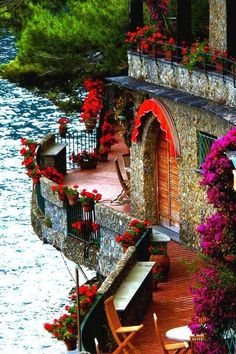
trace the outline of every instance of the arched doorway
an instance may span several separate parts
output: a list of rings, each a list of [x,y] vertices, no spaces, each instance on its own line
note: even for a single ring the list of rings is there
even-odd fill
[[[179,217],[180,210],[179,193],[179,182],[178,159],[180,156],[180,146],[177,132],[174,121],[167,107],[162,101],[154,99],[148,99],[141,104],[136,115],[132,137],[132,143],[139,145],[135,148],[136,154],[142,155],[142,161],[137,168],[138,173],[142,182],[140,188],[140,183],[136,183],[134,197],[137,198],[137,190],[139,191],[140,199],[144,201],[136,203],[138,212],[143,202],[143,212],[147,218],[151,217],[151,219],[154,223],[177,232],[179,231],[180,218]],[[139,175],[142,170],[143,175]]]
[[[155,152],[156,158],[156,194],[157,202],[156,200],[157,210],[157,223],[162,226],[177,232],[179,231],[179,222],[180,224],[179,215],[180,208],[179,197],[179,181],[178,166],[176,158],[170,156],[170,144],[167,140],[165,130],[159,129],[158,139]]]

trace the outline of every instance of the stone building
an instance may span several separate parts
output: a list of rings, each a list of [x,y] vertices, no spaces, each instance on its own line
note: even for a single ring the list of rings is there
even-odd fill
[[[168,61],[162,58],[145,55],[131,49],[128,53],[128,75],[124,76],[107,78],[108,95],[110,104],[114,104],[114,97],[119,100],[118,117],[128,113],[133,114],[132,133],[130,150],[131,162],[130,192],[131,196],[131,211],[137,217],[150,219],[153,223],[161,226],[166,230],[173,231],[174,238],[185,244],[197,249],[199,245],[199,237],[196,232],[196,227],[212,211],[207,204],[204,189],[198,185],[201,179],[201,166],[214,140],[223,135],[236,124],[235,76],[199,69],[190,71],[180,62]],[[231,57],[236,57],[236,47],[233,35],[235,24],[233,17],[235,10],[235,0],[209,0],[209,41],[210,47],[216,50],[227,50]],[[178,0],[177,5],[177,19],[176,38],[177,44],[183,41],[189,42],[191,35],[191,0]],[[142,7],[139,0],[130,5],[130,29],[142,24]]]

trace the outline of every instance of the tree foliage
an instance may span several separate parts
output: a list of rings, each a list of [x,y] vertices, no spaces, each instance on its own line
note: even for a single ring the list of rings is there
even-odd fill
[[[15,22],[14,29],[21,29],[17,41],[18,53],[16,59],[4,67],[4,75],[8,77],[17,77],[29,78],[36,75],[42,78],[56,78],[60,80],[81,76],[81,80],[84,76],[105,75],[111,73],[117,73],[121,69],[125,62],[125,52],[123,36],[127,29],[127,2],[124,0],[119,1],[111,0],[105,2],[101,0],[91,0],[83,1],[70,0],[60,2],[60,6],[57,6],[58,1],[32,1],[22,9],[20,24]]]

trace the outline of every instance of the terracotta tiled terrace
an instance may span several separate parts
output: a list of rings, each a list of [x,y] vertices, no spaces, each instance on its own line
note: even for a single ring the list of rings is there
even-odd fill
[[[171,267],[169,276],[169,280],[165,283],[160,283],[157,290],[153,294],[153,301],[146,314],[143,321],[144,327],[135,338],[133,342],[142,354],[161,354],[162,350],[155,334],[153,319],[153,312],[156,312],[163,332],[163,336],[166,343],[172,343],[165,336],[165,332],[171,328],[188,324],[193,313],[193,305],[189,288],[193,282],[192,275],[188,272],[188,268],[185,264],[184,260],[191,261],[196,257],[196,253],[187,249],[175,241],[171,241],[168,245],[168,251],[171,261]],[[128,213],[130,212],[130,205],[126,203],[122,205],[114,205],[109,203],[118,196],[122,189],[120,185],[115,171],[114,158],[121,155],[123,153],[127,153],[127,149],[122,142],[113,146],[110,154],[108,162],[100,163],[96,170],[80,170],[78,169],[71,171],[67,174],[65,184],[78,184],[80,188],[87,188],[88,190],[97,189],[103,196],[102,202],[115,209]]]

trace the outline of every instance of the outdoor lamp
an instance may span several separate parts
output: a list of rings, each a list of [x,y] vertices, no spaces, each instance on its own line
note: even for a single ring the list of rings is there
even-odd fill
[[[227,151],[226,154],[228,158],[232,161],[234,168],[233,172],[232,170],[234,177],[234,183],[233,188],[235,192],[236,190],[236,151]]]

